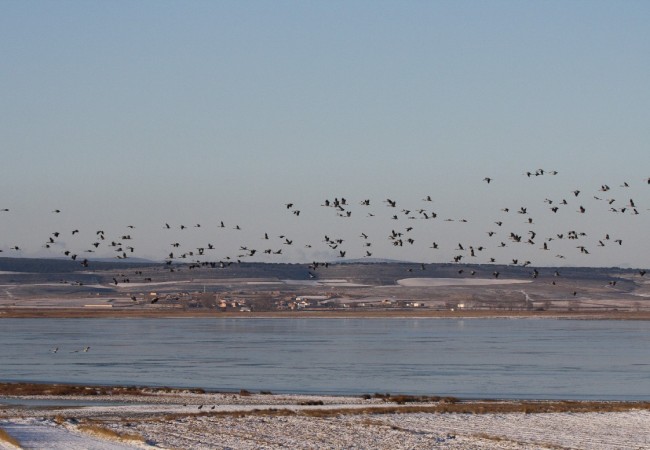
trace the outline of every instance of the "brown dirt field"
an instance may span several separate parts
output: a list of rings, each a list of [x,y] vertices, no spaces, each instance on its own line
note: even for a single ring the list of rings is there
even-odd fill
[[[220,312],[212,310],[195,311],[173,310],[159,310],[107,309],[65,308],[57,309],[35,308],[2,308],[0,312],[0,318],[193,318],[339,318],[457,318],[537,318],[591,320],[650,320],[650,311],[482,311],[445,311],[421,309],[417,310],[327,311],[284,311],[262,312]]]

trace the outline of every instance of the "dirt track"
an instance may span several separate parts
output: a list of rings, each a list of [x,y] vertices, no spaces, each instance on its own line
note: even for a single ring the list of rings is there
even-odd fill
[[[227,318],[389,318],[534,318],[588,320],[650,320],[650,311],[520,311],[498,310],[484,311],[480,310],[468,311],[445,311],[421,309],[417,310],[405,310],[389,309],[369,311],[330,311],[326,310],[316,311],[234,312],[219,312],[212,310],[148,309],[118,308],[105,309],[77,308],[2,308],[0,312],[0,318],[176,318],[200,317]]]

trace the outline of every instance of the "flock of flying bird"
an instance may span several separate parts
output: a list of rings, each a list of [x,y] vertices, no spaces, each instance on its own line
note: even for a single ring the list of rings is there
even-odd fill
[[[536,223],[529,206],[502,207],[482,238],[472,237],[472,241],[445,243],[430,239],[425,245],[433,252],[431,259],[435,262],[502,264],[527,267],[533,264],[531,260],[495,252],[499,248],[509,247],[526,248],[525,255],[531,254],[529,249],[551,252],[556,242],[571,241],[578,254],[590,255],[594,247],[623,246],[624,238],[616,234],[617,230],[597,236],[590,236],[584,231],[573,229],[556,230],[552,233],[535,230]],[[389,197],[377,203],[366,198],[352,203],[347,197],[326,198],[319,207],[330,209],[338,218],[345,219],[361,216],[367,218],[387,218],[389,224],[383,238],[396,249],[420,245],[421,235],[415,236],[418,220],[465,223],[469,220],[465,218],[442,218],[432,207],[434,200],[429,194],[419,200],[416,207],[408,207]],[[274,235],[265,231],[259,238],[264,246],[241,244],[236,254],[213,258],[222,246],[211,242],[197,247],[188,248],[180,242],[177,231],[206,228],[216,233],[218,229],[243,230],[239,225],[226,225],[222,220],[215,226],[162,224],[162,229],[169,233],[169,248],[164,258],[169,270],[178,270],[178,262],[186,262],[190,269],[200,267],[224,268],[254,258],[272,258],[276,255],[284,255],[283,250],[298,246],[295,239],[285,234]],[[106,248],[120,260],[136,255],[133,235],[136,226],[128,225],[126,231],[110,237],[102,230],[94,230],[92,242],[85,244],[86,249],[74,251],[65,247],[64,236],[76,237],[80,230],[74,229],[66,232],[54,231],[44,239],[42,246],[53,251],[80,263],[85,268],[92,264],[91,254]],[[603,206],[610,213],[636,216],[644,211],[635,199],[625,196],[621,199],[612,197],[612,187],[602,183],[591,196],[578,189],[566,192],[566,197],[543,199],[549,214],[560,214],[564,208],[578,215],[587,215],[593,201]],[[308,277],[315,278],[315,270],[320,267],[326,267],[334,260],[347,258],[352,245],[348,237],[336,236],[332,233],[324,233],[318,243],[301,243],[304,248],[330,255],[325,262],[313,262],[308,265]],[[360,231],[358,235],[360,249],[354,246],[355,255],[361,254],[361,259],[374,257],[377,241],[371,240],[369,231]],[[558,171],[539,169],[523,173],[528,178],[557,175]],[[300,218],[301,211],[294,202],[286,202],[283,207],[289,214]],[[452,253],[451,259],[441,260],[434,254],[443,248]],[[21,245],[5,246],[9,255],[20,255]],[[491,186],[495,179],[486,176],[482,181]],[[624,182],[617,187],[623,191],[631,186]],[[555,253],[557,259],[566,259],[565,253]],[[514,215],[521,218],[515,225],[510,219]],[[11,214],[9,208],[2,208],[0,213]],[[51,214],[62,214],[62,210],[54,209]],[[498,278],[500,272],[494,271],[491,275]],[[539,272],[535,269],[532,274],[535,278]],[[420,264],[419,269],[424,270],[426,264]],[[378,203],[381,211],[373,208]],[[113,278],[114,283],[118,284],[120,280]],[[643,183],[650,185],[650,178]],[[408,225],[402,225],[405,219]]]

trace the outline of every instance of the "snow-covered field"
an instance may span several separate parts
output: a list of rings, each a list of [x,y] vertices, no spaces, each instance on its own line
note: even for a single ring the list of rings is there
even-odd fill
[[[531,283],[531,280],[505,279],[464,278],[408,278],[404,279],[396,280],[400,286],[413,287],[431,287],[454,286],[476,286],[495,285],[522,284]]]
[[[164,446],[178,448],[197,448],[278,449],[282,448],[305,449],[317,448],[412,449],[444,448],[449,449],[550,449],[564,448],[581,449],[650,449],[650,414],[647,410],[622,413],[586,413],[576,414],[562,413],[540,414],[423,414],[361,415],[320,418],[299,416],[281,417],[211,417],[183,418],[168,422],[157,422],[144,425],[136,424],[131,427]]]
[[[86,433],[73,430],[69,427],[59,426],[51,420],[32,419],[20,419],[9,421],[0,421],[0,427],[8,433],[19,442],[22,448],[29,449],[37,449],[100,450],[117,450],[139,448],[147,448],[146,446],[138,447],[134,444],[127,444],[95,437]],[[15,449],[15,446],[0,441],[0,449]]]
[[[318,448],[341,449],[559,449],[650,449],[650,410],[636,409],[619,412],[591,413],[564,412],[550,413],[491,413],[481,414],[420,412],[381,414],[368,413],[368,408],[386,406],[380,399],[365,400],[357,397],[335,397],[282,395],[187,394],[159,394],[148,396],[110,397],[125,404],[101,405],[102,399],[77,398],[82,406],[41,408],[10,405],[0,408],[0,427],[20,442],[23,448],[60,449],[188,448],[197,449],[311,449]],[[86,424],[98,425],[115,433],[101,436],[83,429]],[[343,414],[330,412],[334,408],[356,409],[365,408],[364,412]],[[16,448],[0,440],[0,449]],[[250,414],[254,410],[270,410],[268,414]],[[138,439],[120,439],[119,435],[134,437]],[[330,413],[319,414],[329,408]]]
[[[348,280],[342,279],[332,279],[310,280],[296,280],[286,279],[281,281],[287,285],[310,286],[319,286],[342,287],[369,287],[370,285],[355,283]]]

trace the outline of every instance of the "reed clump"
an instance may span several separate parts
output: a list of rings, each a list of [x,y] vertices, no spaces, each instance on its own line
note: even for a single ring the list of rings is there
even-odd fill
[[[504,437],[497,436],[481,432],[483,433],[478,433],[473,435],[476,437],[482,439],[494,441],[499,442],[504,441]]]
[[[0,429],[0,442],[3,442],[11,445],[17,448],[23,448],[18,440],[16,439],[7,432],[1,428]]]
[[[57,414],[53,419],[54,422],[59,425],[63,425],[66,421],[66,419],[63,415]]]
[[[403,394],[393,395],[389,393],[376,393],[371,396],[367,393],[361,397],[365,399],[370,399],[374,398],[383,400],[385,402],[391,402],[399,404],[414,403],[433,403],[438,402],[451,404],[459,402],[457,398],[449,396],[444,397],[438,396],[427,396],[407,395]]]
[[[126,441],[135,441],[145,443],[146,439],[141,435],[133,433],[121,433],[106,427],[98,424],[89,423],[87,424],[82,424],[77,427],[78,430],[84,432],[100,437],[111,440]]]

